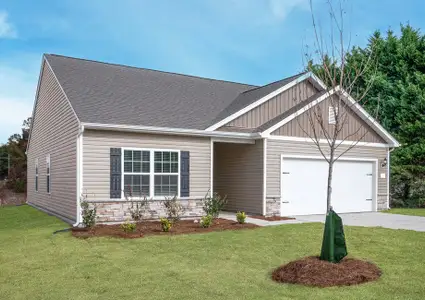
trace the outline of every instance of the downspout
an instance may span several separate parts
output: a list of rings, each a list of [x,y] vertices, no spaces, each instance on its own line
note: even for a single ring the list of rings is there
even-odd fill
[[[83,141],[84,125],[81,125],[77,136],[77,151],[76,182],[77,186],[76,199],[77,212],[76,219],[76,223],[73,224],[73,227],[77,227],[81,222],[81,207],[80,202],[82,189],[83,163],[82,165],[83,159]]]
[[[390,209],[390,153],[396,148],[389,148],[387,152],[387,209]]]

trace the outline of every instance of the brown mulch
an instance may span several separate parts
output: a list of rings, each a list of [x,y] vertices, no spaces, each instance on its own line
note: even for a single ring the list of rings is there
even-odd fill
[[[264,220],[269,221],[275,221],[290,220],[294,220],[295,218],[286,217],[276,216],[267,216],[269,217],[259,215],[255,215],[251,216],[251,215],[248,217],[252,218]]]
[[[338,286],[343,286],[354,285],[376,280],[382,275],[381,270],[373,263],[357,259],[347,258],[343,259],[340,263],[332,263],[320,260],[319,257],[314,256],[310,257],[306,257],[302,259],[294,261],[280,267],[273,271],[272,276],[272,280],[282,283],[302,284],[302,285],[323,287]]]
[[[132,233],[125,233],[120,226],[120,224],[110,225],[97,225],[91,229],[77,228],[72,228],[72,235],[81,238],[86,238],[100,236],[108,236],[124,238],[140,238],[144,236],[159,235],[170,235],[187,234],[211,232],[215,231],[236,230],[259,227],[257,225],[248,223],[240,224],[234,221],[219,218],[219,219],[214,220],[213,224],[208,228],[201,228],[198,219],[198,223],[194,223],[194,220],[180,220],[178,223],[174,224],[169,232],[163,232],[161,229],[161,225],[159,221],[146,221],[137,223],[136,231]]]

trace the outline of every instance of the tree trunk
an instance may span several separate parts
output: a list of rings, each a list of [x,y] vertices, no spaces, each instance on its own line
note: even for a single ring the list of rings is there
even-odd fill
[[[331,150],[330,157],[328,167],[328,172],[327,191],[327,213],[329,212],[331,208],[332,190],[333,169],[334,163],[334,152],[332,148]]]

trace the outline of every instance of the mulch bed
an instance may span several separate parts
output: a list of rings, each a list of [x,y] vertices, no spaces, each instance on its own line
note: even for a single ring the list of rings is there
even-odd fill
[[[269,216],[269,217],[258,215],[253,215],[248,217],[258,219],[269,221],[275,221],[290,220],[294,220],[295,218],[286,217],[276,216]]]
[[[320,260],[319,257],[311,256],[313,257],[306,257],[302,259],[294,261],[280,267],[273,271],[272,276],[272,280],[282,283],[288,283],[322,287],[341,286],[345,286],[354,285],[376,280],[382,275],[381,270],[373,263],[357,259],[349,258],[345,258],[338,264]]]
[[[219,218],[219,219],[214,220],[213,224],[208,228],[201,228],[199,222],[194,224],[194,220],[182,220],[175,224],[173,226],[169,232],[163,232],[161,229],[161,225],[159,221],[146,221],[137,223],[136,231],[132,233],[125,233],[120,226],[120,224],[110,225],[97,225],[91,229],[79,228],[72,228],[72,234],[74,237],[85,238],[103,236],[109,236],[123,238],[140,238],[145,236],[158,235],[173,235],[184,234],[203,233],[217,231],[232,230],[236,230],[259,227],[257,225],[248,223],[240,224],[234,221]]]

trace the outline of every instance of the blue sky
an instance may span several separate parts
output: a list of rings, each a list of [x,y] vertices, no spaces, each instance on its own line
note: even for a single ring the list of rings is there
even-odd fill
[[[302,54],[304,45],[313,45],[313,33],[308,0],[154,0],[147,1],[125,0],[114,1],[110,0],[41,0],[37,1],[1,0],[0,5],[0,143],[5,142],[10,134],[19,131],[23,119],[31,115],[41,60],[42,53],[52,53],[208,77],[254,84],[263,84],[289,76],[303,69]],[[400,1],[354,0],[344,2],[346,9],[346,28],[351,34],[352,44],[365,45],[370,34],[377,29],[384,31],[391,28],[398,32],[400,23],[409,23],[416,28],[425,28],[425,2],[421,0]],[[326,0],[313,0],[315,11],[325,35],[328,27]]]

